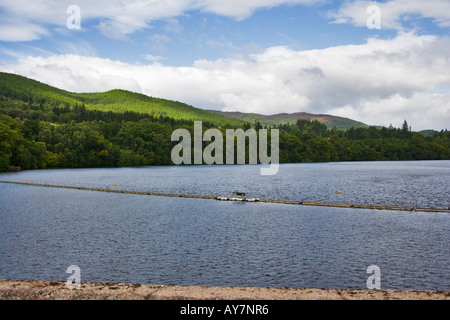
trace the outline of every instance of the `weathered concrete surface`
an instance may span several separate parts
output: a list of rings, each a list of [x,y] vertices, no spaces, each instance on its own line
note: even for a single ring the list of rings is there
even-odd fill
[[[82,283],[79,290],[72,290],[68,289],[65,282],[39,281],[0,280],[0,300],[450,300],[450,291],[406,291],[384,290],[340,290],[271,288],[207,287],[181,286],[171,286],[124,284]]]

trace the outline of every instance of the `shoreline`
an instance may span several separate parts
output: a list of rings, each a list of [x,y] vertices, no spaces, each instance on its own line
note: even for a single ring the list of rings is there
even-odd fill
[[[67,288],[66,282],[50,281],[14,280],[0,279],[0,300],[450,300],[450,291],[395,290],[323,289],[274,288],[240,287],[189,286],[128,284],[118,283],[81,283],[81,289],[75,289],[71,290]]]

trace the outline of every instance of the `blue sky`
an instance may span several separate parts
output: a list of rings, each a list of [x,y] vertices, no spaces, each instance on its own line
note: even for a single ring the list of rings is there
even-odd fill
[[[98,26],[103,19],[95,18],[83,19],[83,8],[80,6],[81,20],[81,30],[58,30],[58,26],[47,24],[50,34],[33,41],[2,42],[2,46],[21,54],[89,54],[130,63],[147,62],[149,56],[158,57],[166,64],[174,66],[191,66],[195,60],[202,59],[214,60],[242,54],[256,53],[269,47],[278,46],[287,46],[297,49],[323,49],[331,46],[364,43],[369,36],[394,37],[396,32],[388,29],[372,30],[365,28],[357,28],[348,24],[335,24],[327,16],[328,12],[339,8],[339,0],[315,5],[283,5],[272,8],[262,8],[257,10],[250,16],[242,20],[237,18],[194,10],[188,11],[179,16],[150,21],[147,28],[131,33],[119,39],[105,36]],[[3,60],[14,58],[2,51],[1,56]],[[432,32],[445,32],[438,28]],[[71,14],[65,14],[68,19]]]
[[[200,108],[271,114],[282,112],[298,112],[325,113],[352,118],[370,124],[400,126],[405,118],[417,130],[432,128],[438,130],[447,128],[450,118],[450,40],[450,0],[329,1],[325,0],[201,0],[57,1],[0,0],[0,71],[16,73],[71,91],[82,92],[103,91],[119,88],[140,92],[148,95],[183,101]],[[80,9],[80,30],[67,28],[67,20],[74,22],[66,8],[75,4]],[[374,4],[379,10],[380,29],[369,29],[366,22],[374,16],[366,10]]]

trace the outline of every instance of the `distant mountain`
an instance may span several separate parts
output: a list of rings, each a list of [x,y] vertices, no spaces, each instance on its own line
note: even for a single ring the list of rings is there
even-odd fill
[[[351,119],[336,116],[320,114],[313,114],[301,112],[289,114],[283,113],[269,116],[252,113],[230,112],[215,111],[211,110],[213,112],[230,118],[237,119],[252,123],[258,120],[261,124],[270,126],[283,124],[294,123],[299,119],[310,120],[317,120],[327,125],[328,128],[335,128],[345,130],[349,129],[352,127],[356,128],[361,127],[369,127],[365,124]]]
[[[178,120],[188,120],[209,122],[218,126],[242,126],[244,121],[227,117],[191,106],[185,103],[163,99],[151,97],[145,95],[124,90],[112,90],[107,92],[97,93],[74,93],[59,89],[25,77],[13,74],[0,72],[0,96],[3,96],[27,102],[40,104],[44,107],[64,106],[85,105],[87,109],[103,111],[123,112],[130,111],[151,115],[156,117],[163,116],[169,117]]]

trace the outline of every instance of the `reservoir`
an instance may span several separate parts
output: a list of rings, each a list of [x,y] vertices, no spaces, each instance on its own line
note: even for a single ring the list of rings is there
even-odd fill
[[[320,207],[264,203],[242,203],[211,200],[157,197],[131,194],[120,194],[8,184],[0,183],[0,278],[65,281],[70,275],[66,273],[67,266],[76,265],[81,268],[81,282],[110,282],[178,285],[366,289],[367,268],[375,264],[381,269],[381,289],[450,290],[449,274],[450,256],[450,214],[443,212],[397,211]],[[230,196],[235,192],[244,192],[250,197],[272,199],[449,209],[450,161],[413,161],[409,162],[373,162],[298,164],[282,164],[276,176],[260,176],[260,166],[207,166],[40,170],[0,174],[0,180],[93,188],[215,196]]]

